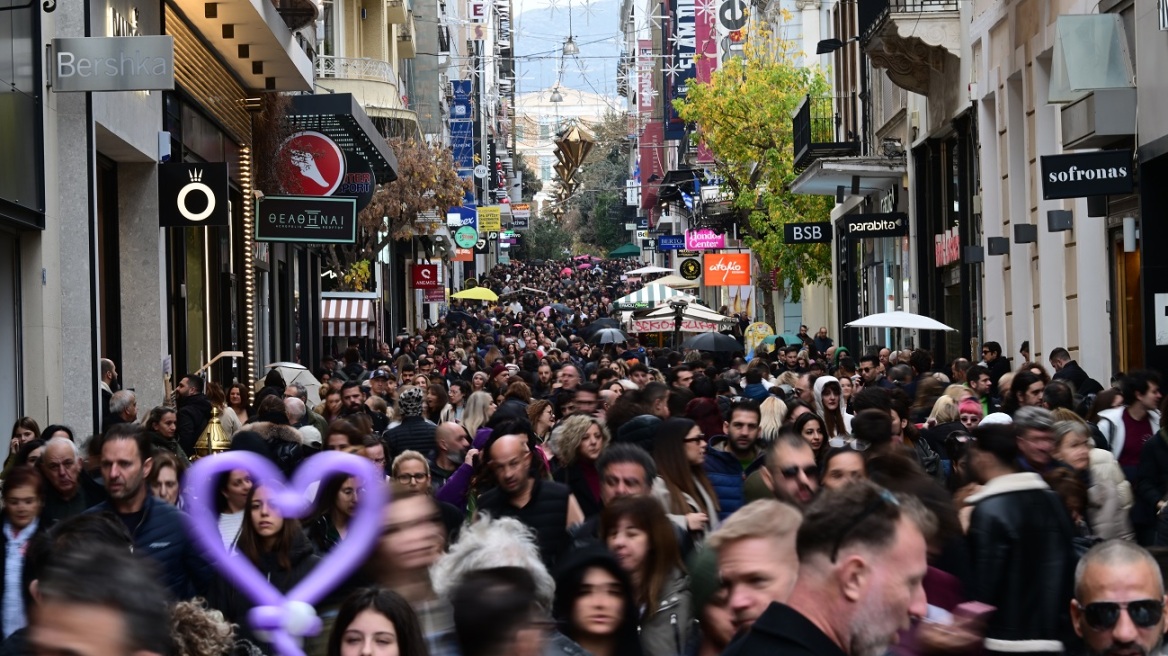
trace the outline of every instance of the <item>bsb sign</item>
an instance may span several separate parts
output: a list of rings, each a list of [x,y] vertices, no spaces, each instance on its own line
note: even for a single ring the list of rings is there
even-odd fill
[[[355,243],[357,211],[355,198],[338,198],[307,196],[267,196],[256,201],[256,241],[328,243]]]
[[[1133,152],[1129,149],[1123,149],[1048,156],[1041,156],[1043,200],[1085,197],[1129,193],[1134,189]]]
[[[56,92],[69,92],[163,90],[174,90],[174,41],[172,36],[131,36],[117,37],[56,38],[52,40],[52,89]]]
[[[784,243],[791,244],[832,243],[832,227],[830,222],[816,222],[814,223],[788,223],[784,225]]]
[[[201,164],[179,163],[165,163],[158,166],[159,179],[158,183],[159,223],[160,227],[191,227],[228,226],[230,222],[228,171],[226,163],[207,163]]]

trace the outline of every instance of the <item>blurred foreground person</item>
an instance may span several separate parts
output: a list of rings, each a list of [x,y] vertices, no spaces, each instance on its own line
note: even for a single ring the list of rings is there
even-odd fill
[[[427,656],[428,652],[418,619],[408,602],[400,595],[391,591],[377,588],[364,588],[356,591],[345,600],[339,611],[332,631],[329,637],[327,656]]]

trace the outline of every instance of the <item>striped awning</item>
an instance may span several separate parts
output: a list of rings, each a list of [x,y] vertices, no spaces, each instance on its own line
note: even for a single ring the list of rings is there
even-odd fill
[[[688,301],[694,299],[690,295],[662,284],[650,283],[641,289],[613,301],[613,310],[633,310],[654,308],[665,301],[677,298],[682,298]]]
[[[376,318],[372,299],[327,298],[322,300],[321,316],[324,327],[324,333],[326,337],[368,337],[370,332],[370,324],[374,323]]]

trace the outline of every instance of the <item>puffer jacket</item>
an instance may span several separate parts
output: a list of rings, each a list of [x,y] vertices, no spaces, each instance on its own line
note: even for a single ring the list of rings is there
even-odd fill
[[[265,421],[258,421],[247,425],[246,429],[254,431],[262,436],[267,444],[277,465],[286,476],[290,477],[302,461],[319,451],[313,447],[303,444],[301,434],[294,428],[288,425]]]
[[[435,437],[436,427],[433,423],[421,416],[403,417],[400,424],[384,432],[383,439],[389,446],[390,454],[386,457],[389,462],[406,450],[413,450],[425,454],[429,452],[435,448]]]
[[[1105,540],[1114,539],[1134,539],[1134,532],[1130,518],[1133,496],[1131,485],[1126,479],[1114,456],[1107,450],[1095,448],[1090,451],[1090,483],[1088,489],[1089,502],[1087,514],[1087,521],[1094,535]]]
[[[990,616],[986,628],[985,646],[988,651],[1017,653],[1034,652],[1062,652],[1064,641],[1073,639],[1067,609],[1071,600],[1076,559],[1072,546],[1073,525],[1060,499],[1036,473],[1020,472],[992,479],[965,501],[974,505],[967,537],[972,567],[969,592],[972,599],[994,606],[998,610]]]
[[[195,543],[186,532],[186,521],[182,512],[175,507],[151,495],[147,495],[144,503],[142,519],[131,532],[135,554],[151,558],[157,565],[162,581],[177,599],[188,599],[198,594],[205,594],[210,580],[210,567]],[[107,501],[91,507],[85,513],[116,512],[111,504]]]
[[[744,470],[736,456],[729,452],[718,448],[712,448],[707,451],[703,467],[717,497],[719,505],[719,519],[723,521],[744,505],[744,493],[743,488],[746,477],[762,466],[764,458],[760,455]]]
[[[694,619],[692,596],[689,587],[689,578],[681,570],[676,570],[665,586],[655,613],[640,623],[640,642],[645,656],[675,656],[688,653],[688,644],[693,634],[692,626]]]

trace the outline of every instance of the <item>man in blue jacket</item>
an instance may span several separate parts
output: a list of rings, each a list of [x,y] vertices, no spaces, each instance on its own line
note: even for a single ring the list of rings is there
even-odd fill
[[[150,441],[139,424],[116,424],[101,440],[101,467],[109,500],[91,508],[86,512],[111,512],[123,522],[132,537],[136,554],[143,555],[156,561],[163,582],[177,599],[186,599],[206,591],[210,573],[208,565],[187,534],[182,513],[175,507],[150,495],[145,480],[152,466]]]
[[[707,451],[704,468],[718,498],[721,519],[725,519],[744,504],[744,480],[762,465],[763,457],[759,442],[761,412],[758,405],[752,401],[745,400],[732,405],[723,427],[725,434],[721,444]],[[716,440],[711,439],[712,446]]]

